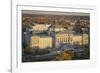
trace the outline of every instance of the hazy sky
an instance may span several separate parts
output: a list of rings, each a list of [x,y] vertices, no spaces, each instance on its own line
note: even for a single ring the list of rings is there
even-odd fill
[[[54,15],[52,14],[56,15],[54,14],[59,15],[74,15],[77,16],[75,15],[82,16],[89,16],[91,14],[87,13],[82,13],[70,12],[62,12],[50,11],[40,11],[28,10],[22,10],[22,13],[25,14],[50,14]]]

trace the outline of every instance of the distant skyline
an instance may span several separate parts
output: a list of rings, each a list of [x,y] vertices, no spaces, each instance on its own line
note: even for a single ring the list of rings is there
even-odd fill
[[[54,23],[58,23],[62,25],[64,25],[61,23],[65,23],[63,24],[68,23],[74,23],[78,20],[86,20],[81,22],[84,23],[82,22],[86,22],[87,25],[85,26],[89,25],[90,17],[88,16],[83,16],[73,15],[75,16],[71,15],[59,15],[45,14],[22,14],[23,18],[22,19],[23,23],[27,22],[28,24],[37,23],[44,23],[42,24],[47,23],[48,23],[52,25],[54,25]]]

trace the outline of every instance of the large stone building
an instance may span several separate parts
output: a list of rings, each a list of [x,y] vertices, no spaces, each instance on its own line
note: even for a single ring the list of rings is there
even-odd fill
[[[50,28],[49,27],[49,31],[60,32],[67,30],[66,29],[62,27],[58,26],[60,27]]]
[[[89,39],[88,34],[75,34],[74,31],[66,31],[68,32],[63,32],[55,33],[55,36],[38,36],[40,35],[36,36],[32,36],[31,39],[31,47],[35,47],[44,48],[50,47],[48,48],[57,48],[61,46],[63,44],[68,44],[66,43],[71,44],[84,45],[89,43],[88,40]]]
[[[81,35],[84,37],[82,37],[83,39],[83,45],[89,44],[89,36],[90,35],[86,34]]]
[[[55,38],[56,42],[56,47],[58,47],[62,44],[67,43],[72,43],[73,32],[60,32],[62,33],[57,33],[55,37],[56,39]]]
[[[83,36],[81,33],[80,35],[74,34],[74,32],[73,31],[71,31],[70,32],[68,31],[68,32],[61,32],[61,33],[58,33],[56,34],[56,39],[55,40],[56,40],[56,47],[59,47],[61,44],[64,44],[64,43],[77,44],[77,45],[87,44],[88,42],[87,40],[88,40],[87,38],[86,35]],[[83,42],[82,40],[84,40]],[[84,39],[83,38],[84,37]],[[84,36],[85,36],[85,37]],[[85,39],[85,40],[84,39]]]
[[[71,43],[75,44],[82,45],[82,35],[74,35],[72,38],[72,39],[73,42]]]
[[[42,49],[45,48],[50,47],[48,48],[52,48],[52,37],[48,36],[41,36],[43,37],[39,36],[32,36],[31,38],[31,42],[30,47],[38,47]]]
[[[35,31],[43,31],[48,30],[48,26],[49,28],[50,24],[37,24],[33,26],[32,25],[32,30]]]

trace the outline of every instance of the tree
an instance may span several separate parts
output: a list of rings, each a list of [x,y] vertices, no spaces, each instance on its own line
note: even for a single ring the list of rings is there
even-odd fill
[[[57,61],[62,60],[72,60],[73,56],[74,56],[72,51],[66,51],[66,52],[59,54],[61,55],[56,56],[56,60],[59,60]]]
[[[32,48],[28,47],[26,48],[25,48],[24,52],[27,54],[32,54]]]

